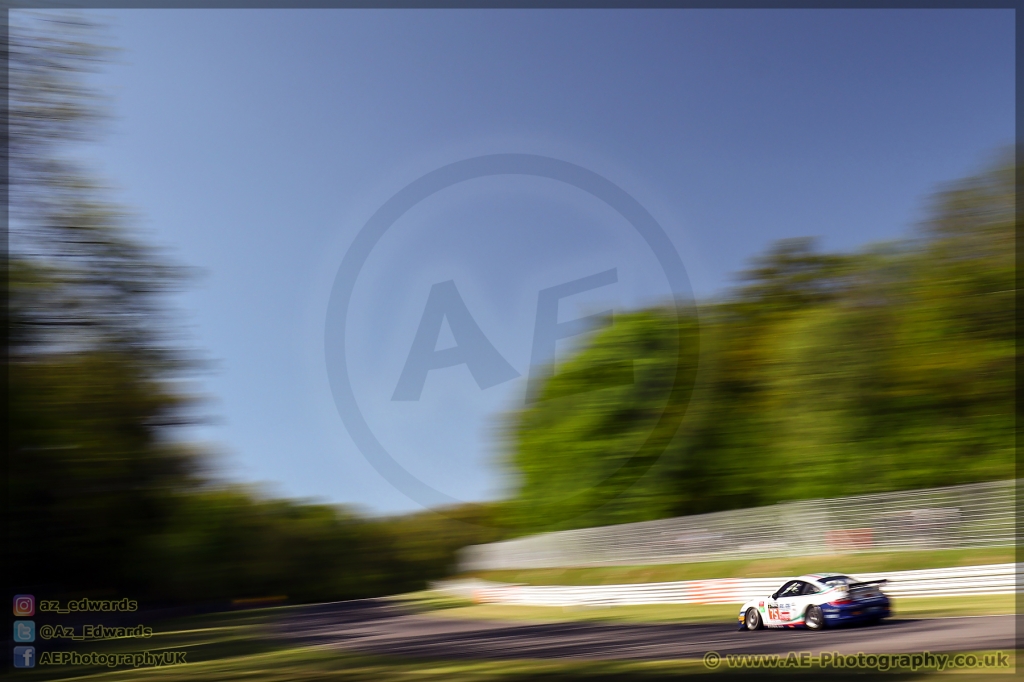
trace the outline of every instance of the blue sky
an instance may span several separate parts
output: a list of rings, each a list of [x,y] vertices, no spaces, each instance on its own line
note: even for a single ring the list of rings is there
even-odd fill
[[[1014,40],[1012,11],[638,10],[560,11],[228,11],[105,11],[120,55],[98,80],[111,97],[111,133],[91,153],[122,201],[140,213],[147,236],[205,274],[177,302],[194,341],[216,364],[201,384],[216,422],[195,432],[218,455],[226,476],[262,484],[276,494],[348,503],[375,514],[411,510],[449,499],[488,499],[503,493],[514,479],[500,467],[500,414],[523,402],[539,291],[613,268],[618,281],[560,302],[559,321],[665,300],[669,287],[655,255],[622,216],[586,192],[551,179],[512,175],[471,180],[433,194],[403,214],[374,247],[356,281],[347,323],[347,365],[358,406],[374,435],[403,468],[439,494],[413,500],[375,471],[352,441],[333,398],[324,345],[331,291],[345,253],[369,217],[404,186],[446,164],[486,154],[530,153],[572,162],[608,179],[645,206],[672,240],[698,299],[720,294],[749,259],[779,238],[818,235],[824,248],[845,250],[907,234],[937,187],[978,169],[1014,135]],[[519,377],[481,390],[465,364],[430,370],[419,401],[391,401],[433,285],[450,280],[482,333]],[[459,345],[446,321],[435,349]],[[573,346],[568,338],[558,343],[559,358]]]

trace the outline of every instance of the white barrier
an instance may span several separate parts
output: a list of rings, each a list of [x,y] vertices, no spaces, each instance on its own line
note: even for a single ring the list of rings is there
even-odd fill
[[[433,587],[448,594],[482,603],[493,603],[544,606],[573,606],[671,604],[739,604],[758,596],[770,594],[792,577],[745,579],[733,578],[654,583],[584,586],[537,586],[506,584],[480,580],[457,580],[435,583]],[[884,590],[890,597],[955,596],[990,594],[1012,594],[1016,591],[1017,573],[1023,564],[1001,564],[908,571],[859,574],[852,576],[862,580],[888,580]]]
[[[463,571],[506,570],[557,567],[661,564],[881,551],[885,552],[1013,546],[1016,538],[1015,496],[1016,480],[1006,480],[930,489],[871,494],[835,499],[793,501],[767,506],[625,524],[552,532],[463,548],[459,563]]]

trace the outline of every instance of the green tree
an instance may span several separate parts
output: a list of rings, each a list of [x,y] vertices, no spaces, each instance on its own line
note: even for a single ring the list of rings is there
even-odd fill
[[[662,308],[616,316],[613,325],[596,334],[580,353],[558,366],[534,403],[509,417],[509,464],[520,484],[503,517],[512,528],[561,528],[659,517],[670,510],[673,496],[659,464],[687,407],[696,374],[699,349],[696,316],[678,317],[675,309]]]
[[[104,191],[75,160],[74,145],[89,139],[101,116],[97,96],[83,85],[83,75],[107,53],[94,40],[95,27],[78,17],[13,13],[9,39],[10,203],[8,330],[10,504],[15,583],[24,586],[139,586],[131,580],[145,534],[169,519],[173,489],[185,485],[197,472],[197,458],[171,435],[173,427],[193,420],[193,402],[178,385],[190,361],[167,322],[166,295],[180,282],[179,273],[130,229],[127,213],[103,197]]]
[[[458,548],[499,538],[487,525],[491,509],[474,505],[389,519],[367,519],[337,506],[271,498],[253,489],[216,482],[207,471],[207,454],[191,448],[177,431],[201,416],[185,383],[200,367],[178,333],[168,296],[185,283],[183,268],[173,267],[133,229],[132,215],[106,198],[106,191],[75,158],[75,145],[93,139],[102,116],[99,94],[86,87],[84,75],[103,64],[109,51],[97,45],[98,27],[78,15],[17,15],[10,34],[11,199],[9,404],[12,576],[19,589],[48,595],[117,593],[151,601],[222,601],[236,598],[285,596],[294,601],[331,600],[374,596],[419,588],[453,570]]]
[[[594,512],[584,514],[603,480],[621,464],[649,424],[652,406],[667,395],[596,382],[584,396],[541,402],[512,416],[515,429],[508,442],[509,458],[520,475],[512,506],[521,532],[612,523],[764,505],[784,500],[936,486],[1013,477],[1014,299],[1015,171],[1010,153],[988,170],[937,193],[928,220],[909,238],[850,254],[819,253],[810,238],[779,241],[740,275],[740,284],[722,300],[700,306],[700,364],[691,399],[668,406],[686,413],[679,431],[644,478]],[[544,390],[554,396],[617,359],[638,357],[638,347],[652,350],[642,361],[653,369],[652,379],[667,372],[672,354],[664,344],[676,322],[651,310],[626,315],[560,367]]]

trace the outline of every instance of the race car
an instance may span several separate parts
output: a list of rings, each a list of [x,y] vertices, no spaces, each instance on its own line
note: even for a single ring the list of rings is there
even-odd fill
[[[841,624],[864,622],[877,622],[890,615],[890,600],[880,588],[887,580],[861,582],[843,574],[811,574],[787,581],[774,594],[749,600],[742,606],[738,617],[740,630],[757,630],[764,627],[775,628],[787,628],[804,627],[813,631]]]

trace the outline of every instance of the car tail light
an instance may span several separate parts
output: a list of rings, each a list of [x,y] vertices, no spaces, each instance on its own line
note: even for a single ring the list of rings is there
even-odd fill
[[[835,600],[828,603],[832,606],[847,605],[853,603],[851,599],[845,596]]]

